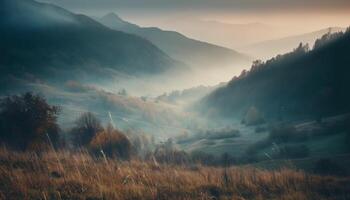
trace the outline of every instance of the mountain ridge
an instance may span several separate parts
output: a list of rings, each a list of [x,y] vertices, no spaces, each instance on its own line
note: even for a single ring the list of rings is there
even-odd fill
[[[51,4],[41,3],[30,0],[21,1],[15,0],[14,1],[4,0],[2,8],[5,12],[0,22],[1,26],[1,41],[3,45],[0,47],[2,52],[6,52],[4,58],[0,63],[1,69],[10,72],[15,69],[22,71],[33,72],[48,68],[48,66],[59,69],[63,66],[66,68],[78,67],[83,70],[84,66],[89,65],[93,65],[111,68],[118,71],[129,74],[158,73],[168,70],[185,69],[184,64],[175,60],[170,57],[149,41],[137,36],[111,29],[84,15],[71,13],[67,10]]]
[[[155,27],[143,27],[127,22],[114,13],[109,13],[98,20],[103,24],[111,28],[140,36],[150,41],[172,57],[194,66],[211,65],[217,67],[218,63],[230,64],[235,62],[240,63],[248,63],[252,60],[250,57],[228,48],[206,42],[204,42],[190,38],[175,31],[162,30],[162,29]]]

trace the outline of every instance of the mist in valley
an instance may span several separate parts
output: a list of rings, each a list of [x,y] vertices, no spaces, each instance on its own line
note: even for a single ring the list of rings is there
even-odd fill
[[[140,2],[102,1],[97,5],[95,1],[21,0],[5,0],[0,3],[0,159],[5,161],[1,164],[0,181],[14,182],[9,174],[19,173],[12,163],[11,157],[31,166],[37,167],[41,174],[47,173],[51,185],[40,193],[33,189],[32,196],[48,195],[54,199],[60,199],[51,191],[60,190],[69,200],[76,191],[61,190],[60,180],[71,180],[71,184],[84,185],[91,194],[106,199],[145,199],[190,199],[205,194],[202,199],[224,199],[232,196],[240,186],[234,185],[237,170],[253,169],[244,173],[251,174],[251,185],[262,184],[261,188],[273,186],[254,180],[266,172],[265,178],[280,173],[294,181],[295,177],[310,177],[300,193],[283,183],[286,192],[274,192],[272,197],[259,189],[236,196],[246,200],[259,195],[263,199],[282,199],[289,196],[293,199],[327,198],[333,194],[339,199],[346,199],[348,187],[338,185],[338,181],[348,181],[350,161],[350,100],[348,79],[349,73],[350,32],[348,14],[350,3],[339,0],[333,5],[321,0],[305,5],[300,1],[284,4],[274,1],[263,3],[256,1],[243,2],[205,1],[201,4],[195,1],[177,2],[151,0],[142,7]],[[159,197],[162,190],[157,184],[171,183],[160,174],[173,168],[178,179],[194,187],[194,192],[172,185],[164,193],[164,198]],[[189,182],[177,172],[190,174],[216,171],[215,178],[205,175],[208,186],[203,185],[205,181]],[[136,197],[138,193],[109,192],[111,186],[119,189],[125,187],[134,191],[149,187],[157,191],[146,197]],[[121,183],[99,178],[98,183],[109,190],[92,190],[96,186],[89,178],[88,172],[94,176],[104,177],[97,173],[107,172]],[[23,181],[19,194],[28,195],[33,183]],[[324,176],[332,177],[334,185],[317,185]],[[157,183],[149,182],[147,175],[137,176],[143,170],[149,170]],[[0,183],[0,197],[10,198],[15,192],[6,192]],[[315,182],[320,191],[310,187],[312,178]],[[124,176],[126,165],[134,171]],[[34,175],[30,167],[24,167],[28,174]],[[48,161],[54,157],[57,166]],[[89,193],[79,197],[88,199]],[[20,199],[24,196],[11,197]]]

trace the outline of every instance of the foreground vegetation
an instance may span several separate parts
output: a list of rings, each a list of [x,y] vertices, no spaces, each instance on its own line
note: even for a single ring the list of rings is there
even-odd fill
[[[296,171],[284,169],[271,172],[259,170],[254,168],[217,168],[198,166],[187,166],[159,165],[155,160],[151,162],[131,161],[120,161],[103,157],[99,159],[93,157],[84,151],[76,152],[57,152],[52,151],[40,154],[27,152],[17,153],[3,149],[0,153],[0,199],[113,199],[299,199],[350,199],[350,178],[325,177],[310,175]]]
[[[252,129],[250,135],[255,137],[262,135],[259,140],[241,151],[246,152],[246,156],[231,155],[224,153],[220,156],[215,156],[199,151],[184,151],[177,149],[176,142],[185,144],[200,140],[210,145],[217,140],[234,142],[248,136],[231,127],[209,131],[202,131],[192,137],[186,135],[157,144],[153,138],[141,133],[129,131],[120,131],[112,121],[105,125],[91,112],[82,113],[67,130],[62,130],[57,121],[61,108],[48,104],[44,97],[31,93],[0,98],[0,151],[0,199],[55,199],[59,200],[68,199],[86,200],[119,199],[310,199],[350,199],[350,180],[345,160],[348,156],[349,132],[349,116],[336,117],[332,120],[325,118],[318,121],[295,125],[281,124],[275,127],[268,128],[258,111],[253,107],[242,123],[248,126],[259,125],[260,129]],[[347,153],[338,156],[342,163],[335,162],[331,159],[325,158],[315,160],[315,166],[308,172],[321,174],[324,176],[314,175],[301,171],[281,168],[280,159],[299,159],[298,163],[304,165],[311,151],[303,142],[313,142],[331,135],[341,136],[342,142],[332,142],[335,144],[344,146],[342,153]],[[271,162],[259,158],[262,152]],[[261,170],[253,167],[262,167],[266,169],[274,169],[274,171]]]

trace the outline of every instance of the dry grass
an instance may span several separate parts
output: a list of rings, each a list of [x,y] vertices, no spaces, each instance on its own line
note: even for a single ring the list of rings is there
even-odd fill
[[[91,200],[108,199],[188,199],[283,199],[287,200],[294,199],[302,200],[307,199],[350,199],[350,178],[344,178],[312,176],[304,173],[290,170],[283,170],[271,172],[259,170],[252,168],[231,168],[226,170],[222,168],[216,168],[197,166],[179,166],[155,165],[151,163],[136,161],[125,162],[103,159],[95,159],[84,152],[79,153],[61,152],[57,153],[58,159],[54,153],[44,153],[40,156],[34,153],[16,153],[1,149],[0,154],[0,199],[41,199],[45,200],[54,199],[87,199]]]

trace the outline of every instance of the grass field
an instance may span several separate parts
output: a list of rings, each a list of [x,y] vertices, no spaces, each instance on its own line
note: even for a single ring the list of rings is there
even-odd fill
[[[185,143],[180,143],[180,148],[190,152],[192,151],[194,152],[199,151],[218,156],[220,156],[224,153],[228,153],[233,156],[243,155],[249,146],[252,145],[260,140],[262,140],[268,136],[268,132],[264,131],[265,132],[256,133],[255,130],[256,127],[248,127],[236,122],[234,125],[235,128],[240,131],[240,135],[235,137],[219,139],[210,139],[212,138],[199,139]]]
[[[300,200],[307,199],[350,199],[350,178],[324,177],[307,174],[303,172],[286,169],[271,171],[266,171],[251,167],[238,168],[234,167],[226,169],[192,165],[188,166],[160,165],[155,162],[148,162],[136,161],[122,162],[110,159],[95,159],[85,152],[74,153],[66,152],[50,152],[39,155],[34,153],[17,153],[4,150],[0,150],[0,199],[40,199],[44,200],[55,199],[99,200],[106,199],[177,199],[287,199],[296,199]]]
[[[294,127],[293,132],[289,133],[291,137],[287,140],[283,141],[274,140],[276,136],[271,137],[272,126],[268,124],[260,126],[245,126],[239,123],[235,123],[233,127],[240,131],[239,136],[222,139],[214,139],[206,138],[180,143],[179,146],[189,152],[194,152],[198,151],[218,156],[220,156],[226,153],[237,159],[232,163],[241,164],[250,164],[257,167],[267,169],[277,169],[282,167],[286,167],[296,169],[301,169],[310,172],[315,172],[315,168],[319,167],[317,162],[323,159],[329,160],[333,166],[328,168],[335,168],[328,170],[337,175],[337,167],[346,174],[350,174],[349,163],[350,165],[349,131],[348,127],[349,115],[347,114],[323,119],[322,123],[313,120],[307,121],[289,123],[287,127]],[[289,153],[282,154],[287,151],[284,149],[289,149]],[[289,130],[284,130],[279,132],[281,133]],[[261,131],[256,131],[262,127]]]

